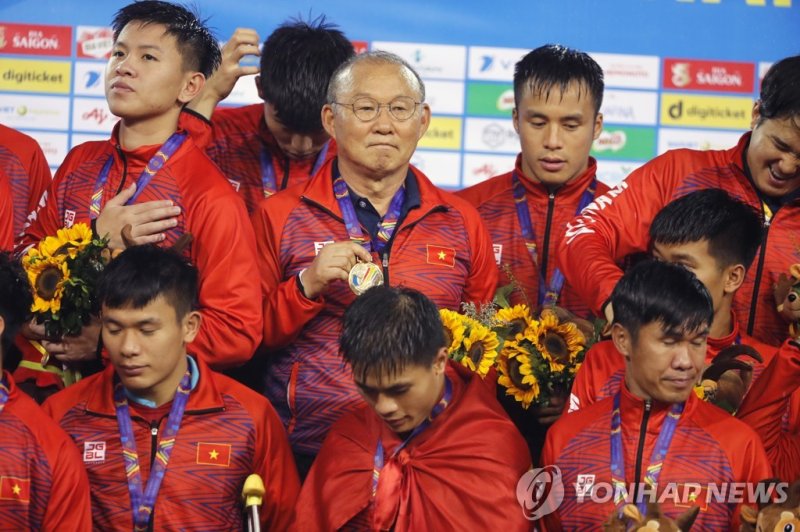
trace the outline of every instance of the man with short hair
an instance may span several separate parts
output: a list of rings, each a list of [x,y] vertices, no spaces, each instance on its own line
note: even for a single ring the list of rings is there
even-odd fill
[[[240,76],[260,71],[255,67],[238,64],[247,55],[258,54],[258,35],[253,29],[238,28],[223,49],[223,62],[198,98],[189,104],[190,108],[207,117],[213,116],[213,137],[207,151],[246,203],[248,212],[253,212],[261,199],[292,186],[305,183],[325,162],[336,156],[336,146],[322,127],[320,113],[331,74],[345,61],[354,55],[353,45],[335,25],[326,23],[324,16],[313,21],[291,20],[280,26],[265,40],[261,51],[260,74],[255,79],[259,96],[265,102],[236,108],[214,110],[216,104],[227,96]]]
[[[646,251],[649,242],[648,227],[659,210],[673,199],[698,189],[719,188],[744,201],[761,212],[765,225],[762,245],[755,268],[751,268],[734,299],[733,308],[745,332],[762,342],[777,346],[783,341],[787,324],[776,310],[772,290],[780,274],[787,272],[790,265],[800,261],[800,247],[794,236],[800,232],[800,100],[797,89],[800,84],[800,55],[778,61],[768,70],[761,84],[761,94],[752,111],[752,130],[742,136],[736,147],[722,151],[670,150],[635,171],[616,187],[597,199],[569,224],[558,251],[558,262],[568,281],[584,301],[598,314],[604,313],[609,320],[613,317],[613,308],[607,304],[609,295],[622,272],[617,263],[630,254]]]
[[[750,493],[758,482],[771,477],[770,467],[758,436],[742,422],[698,398],[693,389],[703,370],[707,347],[706,340],[713,322],[713,301],[704,285],[687,268],[661,261],[645,261],[631,268],[618,282],[611,297],[615,312],[611,339],[625,360],[625,378],[612,396],[559,419],[548,432],[541,464],[559,467],[564,490],[564,503],[541,523],[546,530],[569,530],[602,524],[627,501],[639,506],[643,515],[647,501],[659,501],[665,514],[673,518],[694,504],[701,508],[694,525],[701,530],[738,530],[738,503],[753,501],[744,495],[736,500],[734,483],[746,483],[741,492]],[[722,500],[713,495],[724,489]]]
[[[340,363],[337,345],[343,311],[364,288],[379,283],[408,286],[424,292],[439,306],[457,310],[463,302],[489,303],[493,297],[497,274],[490,241],[476,211],[464,201],[435,187],[423,173],[408,164],[417,144],[429,125],[430,113],[423,84],[416,72],[398,56],[385,52],[372,52],[353,57],[333,74],[321,122],[338,147],[338,157],[326,164],[307,184],[294,187],[262,201],[252,218],[257,238],[259,264],[265,301],[264,344],[272,351],[269,371],[266,376],[267,394],[285,422],[301,471],[309,466],[331,424],[360,402],[349,369]]]
[[[10,373],[2,370],[9,367],[8,353],[19,327],[29,317],[32,298],[26,274],[7,252],[1,252],[0,260],[0,527],[9,530],[55,530],[88,531],[92,529],[88,480],[79,456],[66,433],[29,397],[17,387]]]
[[[532,307],[556,304],[584,318],[591,314],[590,309],[582,302],[556,266],[555,253],[567,223],[597,196],[605,193],[609,187],[596,179],[597,163],[589,154],[593,143],[602,131],[602,105],[604,86],[602,69],[588,54],[559,45],[546,45],[529,52],[515,65],[514,80],[515,106],[512,113],[514,127],[519,136],[521,148],[514,170],[494,177],[457,193],[477,208],[491,235],[497,263],[501,268],[499,286],[509,285],[508,269],[524,293],[511,293],[511,303],[525,303]]]
[[[45,408],[72,438],[80,451],[94,450],[83,458],[91,484],[94,527],[105,530],[242,530],[242,491],[245,480],[252,473],[260,475],[267,490],[258,511],[262,526],[274,530],[289,530],[299,483],[285,432],[273,408],[265,398],[230,379],[211,370],[203,360],[188,355],[187,348],[201,328],[201,315],[198,311],[198,271],[176,252],[146,245],[129,248],[107,266],[98,284],[104,342],[111,363],[105,370],[59,392],[45,403]]]
[[[714,310],[714,317],[709,330],[705,366],[710,365],[720,351],[735,345],[751,346],[768,362],[776,349],[752,338],[743,331],[731,308],[735,294],[741,286],[760,245],[762,226],[758,212],[748,205],[729,196],[724,190],[706,189],[693,192],[671,202],[656,215],[650,228],[651,250],[655,258],[684,266],[694,273],[710,293]],[[578,410],[614,394],[625,374],[625,361],[610,339],[592,346],[575,378],[570,399],[569,411]],[[731,372],[723,383],[738,387],[741,392],[735,394],[736,402],[728,406],[736,409],[746,389],[747,381],[737,381],[738,376]],[[764,368],[757,364],[757,372]]]
[[[192,346],[196,354],[218,369],[249,361],[261,338],[260,297],[254,260],[255,241],[245,208],[219,170],[195,142],[196,131],[184,117],[183,106],[197,95],[206,79],[219,62],[220,53],[214,37],[193,13],[177,5],[157,0],[148,0],[132,3],[116,13],[113,23],[114,45],[106,70],[106,94],[110,110],[120,118],[108,141],[84,143],[70,151],[27,230],[22,245],[30,245],[75,222],[91,223],[98,237],[108,236],[114,248],[125,248],[122,229],[130,224],[127,240],[136,244],[153,242],[172,246],[185,232],[194,236],[186,251],[200,271],[200,302],[205,321]],[[54,360],[67,363],[97,358],[100,323],[95,319],[76,337],[65,337],[59,341],[41,341]],[[168,215],[167,221],[150,221],[147,212],[155,216]]]
[[[465,528],[479,530],[528,530],[530,526],[516,499],[516,483],[531,465],[525,443],[478,375],[448,360],[445,335],[436,305],[418,291],[400,287],[373,287],[354,301],[344,314],[340,352],[365,403],[346,415],[333,426],[303,488],[297,507],[298,530],[440,530]]]

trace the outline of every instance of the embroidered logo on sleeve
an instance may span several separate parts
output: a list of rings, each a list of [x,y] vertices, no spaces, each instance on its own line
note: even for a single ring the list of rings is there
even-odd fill
[[[0,500],[10,500],[28,504],[30,500],[30,478],[22,478],[6,476],[2,476],[0,479]]]

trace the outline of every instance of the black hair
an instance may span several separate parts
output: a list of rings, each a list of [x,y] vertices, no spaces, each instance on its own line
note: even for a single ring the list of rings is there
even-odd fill
[[[439,350],[446,345],[444,330],[437,306],[421,292],[405,287],[378,286],[368,290],[354,301],[345,312],[339,350],[343,358],[351,367],[357,379],[364,380],[368,374],[395,375],[410,366],[432,366]]]
[[[327,23],[323,15],[310,22],[293,19],[277,28],[264,42],[261,54],[260,69],[260,83],[264,100],[274,106],[277,117],[286,128],[298,133],[315,133],[322,130],[321,110],[325,102],[326,89],[332,74],[340,65],[355,54],[352,42],[333,24]]]
[[[693,192],[675,200],[666,205],[654,218],[649,230],[651,242],[670,245],[690,243],[707,240],[709,252],[721,268],[741,263],[745,268],[749,268],[761,244],[763,227],[760,214],[752,207],[732,197],[724,190],[712,188]]]
[[[5,327],[0,339],[0,346],[4,355],[8,355],[14,339],[22,324],[30,319],[33,296],[27,276],[19,262],[14,259],[10,252],[0,252],[0,313],[5,323]],[[6,359],[4,363],[7,369],[13,369]]]
[[[695,331],[704,326],[710,326],[713,320],[713,306],[711,298],[705,286],[698,280],[694,274],[682,266],[655,260],[648,260],[639,263],[626,272],[616,285],[610,297],[614,315],[613,322],[623,326],[635,341],[641,327],[654,322],[660,323],[667,331],[676,332]]]
[[[515,106],[521,102],[526,90],[535,95],[548,99],[552,90],[557,87],[563,95],[573,82],[577,84],[580,95],[584,93],[592,98],[596,115],[602,106],[604,87],[604,75],[601,67],[588,54],[559,45],[549,44],[532,50],[515,65],[514,84]]]
[[[175,310],[177,319],[181,320],[187,313],[198,308],[198,273],[196,268],[187,260],[174,251],[163,249],[155,245],[141,245],[129,248],[109,263],[101,275],[98,284],[98,301],[103,307],[116,309],[130,307],[137,309],[143,308],[159,296],[163,296]]]
[[[117,11],[112,21],[113,35],[115,43],[123,28],[128,24],[135,21],[144,25],[157,24],[165,26],[167,34],[175,38],[186,70],[202,72],[208,78],[221,63],[221,53],[218,43],[207,26],[205,21],[199,19],[198,15],[183,6],[158,0],[141,0],[128,5]]]
[[[759,102],[760,119],[778,119],[791,118],[796,128],[800,129],[800,92],[800,55],[785,58],[773,64],[767,72],[762,81]]]

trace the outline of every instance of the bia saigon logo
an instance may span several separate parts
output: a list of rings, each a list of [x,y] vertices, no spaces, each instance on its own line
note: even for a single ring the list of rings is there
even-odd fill
[[[537,520],[555,511],[564,500],[564,488],[560,469],[556,466],[552,465],[534,469],[527,472],[519,479],[516,490],[517,499],[522,508],[523,514],[529,521]]]
[[[672,72],[671,81],[677,87],[684,87],[690,84],[692,80],[691,76],[689,63],[674,63],[671,67],[671,74]]]

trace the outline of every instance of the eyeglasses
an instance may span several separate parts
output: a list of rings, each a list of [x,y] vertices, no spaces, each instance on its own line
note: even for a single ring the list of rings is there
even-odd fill
[[[380,114],[381,108],[386,107],[390,115],[397,121],[405,121],[411,118],[414,114],[418,105],[423,102],[417,102],[413,99],[409,97],[397,97],[387,104],[381,104],[372,98],[366,97],[359,97],[349,104],[337,102],[332,103],[351,108],[356,118],[363,122],[368,122],[373,120]]]

